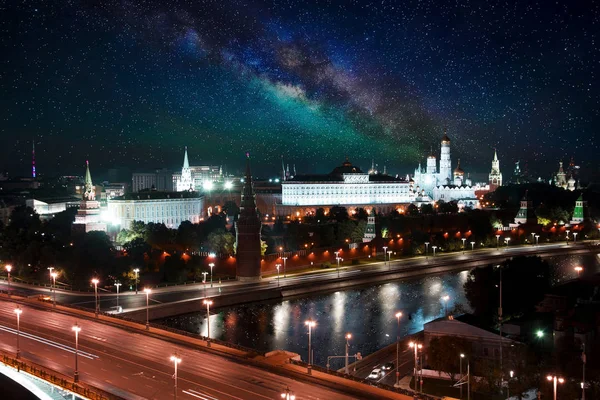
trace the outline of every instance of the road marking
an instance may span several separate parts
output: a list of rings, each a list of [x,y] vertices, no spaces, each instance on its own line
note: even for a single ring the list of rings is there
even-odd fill
[[[192,389],[188,389],[190,390],[183,390],[182,392],[191,396],[205,400],[218,400],[218,398],[211,396],[205,393],[202,393]]]
[[[127,380],[129,380],[129,378],[125,376],[123,376],[120,378]]]

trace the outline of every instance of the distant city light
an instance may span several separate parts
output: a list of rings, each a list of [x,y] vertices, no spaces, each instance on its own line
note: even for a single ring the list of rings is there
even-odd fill
[[[213,189],[213,182],[209,181],[204,181],[203,184],[203,188],[205,191],[209,191]]]
[[[227,189],[231,189],[233,186],[233,182],[229,181],[227,181],[226,183],[225,181],[224,187]]]

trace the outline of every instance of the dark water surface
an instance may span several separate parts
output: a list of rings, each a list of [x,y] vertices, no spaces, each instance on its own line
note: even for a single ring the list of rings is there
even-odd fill
[[[449,296],[448,309],[452,310],[458,303],[468,310],[468,304],[463,293],[463,285],[467,276],[467,271],[441,275],[401,281],[319,295],[312,295],[301,298],[267,303],[257,303],[220,309],[210,317],[211,337],[264,351],[283,349],[298,353],[306,360],[308,345],[308,334],[304,322],[311,317],[317,322],[312,335],[312,343],[314,351],[314,363],[325,366],[328,355],[340,355],[344,353],[345,341],[344,334],[352,332],[351,354],[359,351],[364,355],[371,353],[395,341],[397,325],[395,314],[398,310],[403,312],[400,327],[400,337],[422,330],[425,323],[444,315],[444,296]],[[574,266],[582,266],[586,275],[600,272],[600,258],[593,255],[548,257],[552,267],[552,280],[555,284],[577,277]],[[206,313],[195,313],[158,321],[170,326],[203,335],[207,335]]]

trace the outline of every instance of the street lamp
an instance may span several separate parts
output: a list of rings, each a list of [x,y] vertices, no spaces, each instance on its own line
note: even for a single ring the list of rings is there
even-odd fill
[[[536,242],[536,246],[539,245],[539,239],[540,235],[535,235]]]
[[[535,233],[533,232],[531,233],[532,239],[532,245],[534,245],[534,243]]]
[[[462,366],[462,361],[465,356],[462,352],[460,355],[459,361],[460,365],[460,379],[461,383],[460,388],[460,399],[462,399],[462,381],[463,377]]]
[[[553,399],[556,400],[557,398],[557,383],[564,383],[564,379],[561,377],[557,377],[556,375],[552,376],[553,375],[548,375],[547,378],[548,381],[553,382]]]
[[[207,313],[207,347],[210,347],[210,305],[212,305],[214,301],[205,299],[202,303],[206,305]]]
[[[510,370],[512,371],[509,371],[510,379],[507,383],[507,399],[510,399],[510,382],[514,376],[514,371]]]
[[[346,340],[345,353],[345,373],[347,376],[348,372],[349,352],[349,340],[350,340],[352,336],[351,333],[347,333],[345,336]]]
[[[498,234],[494,235],[496,236],[497,242],[497,250],[499,250],[499,238],[502,236]]]
[[[47,268],[49,271],[49,275],[51,278],[52,280],[52,273],[54,269],[54,267],[47,267]]]
[[[284,280],[286,277],[286,259],[287,261],[288,257],[282,257],[283,263],[283,270]]]
[[[340,276],[340,272],[339,267],[340,269],[340,263],[341,257],[338,256],[339,253],[338,252],[334,252],[336,253],[337,269],[337,275],[338,279]]]
[[[117,292],[117,313],[119,310],[119,288],[122,284],[118,282],[115,282],[114,285],[116,286]]]
[[[571,232],[570,230],[566,230],[566,243],[568,246],[569,237],[569,233]]]
[[[430,243],[428,242],[426,242],[424,243],[426,247],[426,251],[425,254],[427,260],[428,257],[428,247]]]
[[[509,245],[509,243],[511,239],[512,238],[508,237],[506,239],[505,237],[505,242],[507,249]]]
[[[149,294],[151,293],[151,289],[149,288],[144,288],[144,292],[146,293],[146,330],[149,330]]]
[[[392,251],[390,250],[388,250],[388,267],[391,271],[391,257]]]
[[[577,272],[577,276],[579,277],[581,272],[583,269],[581,266],[577,266],[573,269]]]
[[[206,288],[206,282],[207,278],[206,277],[209,273],[207,271],[203,271],[201,274],[203,275],[203,279],[202,282],[204,290],[204,295],[205,299],[207,297]]]
[[[305,325],[308,326],[308,365],[307,370],[309,374],[311,373],[312,361],[312,345],[311,340],[312,332],[312,328],[316,326],[316,322],[314,320],[310,319],[306,321],[305,320]]]
[[[213,269],[215,265],[214,263],[209,263],[210,271],[210,286],[212,289],[213,285]]]
[[[174,382],[174,399],[176,400],[177,398],[177,387],[178,379],[177,372],[178,368],[177,367],[181,360],[180,358],[174,355],[170,357],[170,359],[174,364],[174,376],[173,374]]]
[[[135,274],[135,293],[138,294],[138,282],[139,272],[139,268],[136,268],[132,270]]]
[[[280,270],[281,264],[276,264],[277,274],[277,282],[279,288],[280,285]]]
[[[415,391],[417,391],[417,383],[418,379],[417,376],[417,358],[418,350],[421,350],[423,346],[419,343],[414,342],[410,342],[409,345],[410,348],[414,348],[414,369],[413,373],[415,384]]]
[[[17,345],[16,358],[19,359],[20,357],[20,348],[19,344],[20,334],[20,316],[22,312],[22,310],[18,305],[17,307],[14,311],[16,315],[17,319]]]
[[[470,243],[472,247],[472,251],[474,251],[474,247],[475,243],[476,242],[472,241]]]
[[[463,255],[465,252],[465,248],[466,238],[461,238],[462,244]]]
[[[12,269],[12,265],[8,264],[5,267],[7,271],[8,277],[7,281],[8,285],[9,288],[10,286],[11,278],[10,274]]]
[[[53,280],[53,290],[52,288],[53,294],[53,307],[56,307],[56,278],[58,274],[55,272],[51,272],[51,276]]]
[[[381,247],[383,248],[384,262],[384,266],[386,265],[387,261],[387,249],[388,247],[386,246]]]
[[[96,278],[93,278],[91,282],[94,284],[95,296],[95,317],[98,318],[99,307],[98,303],[98,299],[97,286],[99,282],[100,281]]]
[[[575,244],[576,242],[576,238],[578,234],[578,232],[573,232],[574,239],[573,243]]]
[[[445,310],[445,316],[447,316],[448,315],[447,310],[447,304],[450,297],[448,296],[450,295],[446,295],[442,297],[443,302],[444,300]]]
[[[284,400],[294,400],[296,399],[295,395],[291,391],[288,386],[285,390],[285,392],[281,393],[281,398]]]
[[[432,246],[433,253],[433,257],[435,257],[436,250],[438,247],[439,246],[434,246],[436,245]]]
[[[71,330],[75,332],[75,345],[76,343],[75,352],[75,364],[74,381],[75,383],[79,381],[78,362],[78,337],[80,330],[81,332],[81,327],[79,327],[77,323],[71,328],[73,329]]]
[[[397,337],[396,366],[396,380],[395,387],[399,387],[399,349],[400,329],[400,319],[402,316],[402,312],[398,312],[394,315],[397,319]]]

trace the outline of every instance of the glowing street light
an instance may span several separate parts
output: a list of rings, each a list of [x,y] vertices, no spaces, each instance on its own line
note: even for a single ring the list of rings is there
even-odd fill
[[[381,247],[383,248],[384,262],[384,266],[386,265],[387,261],[387,249],[388,247],[386,246]]]
[[[178,389],[177,391],[178,377],[177,372],[178,368],[178,364],[181,363],[181,358],[178,357],[174,355],[170,357],[170,361],[174,363],[174,376],[173,374],[174,382],[174,399],[176,400],[177,399],[177,395]]]
[[[8,282],[8,287],[10,287],[11,278],[10,274],[12,269],[12,265],[8,264],[5,267],[8,275],[7,284]]]
[[[210,347],[210,305],[214,304],[212,300],[204,299],[202,303],[206,305],[207,313],[207,347]]]
[[[336,257],[337,265],[337,276],[339,279],[340,275],[340,260],[342,260],[342,258],[338,256],[337,255]],[[336,255],[338,254],[338,252],[336,252]]]
[[[436,245],[432,246],[433,253],[433,257],[435,257],[436,250],[438,247],[439,246],[434,246]]]
[[[576,266],[574,269],[577,273],[577,274],[579,278],[581,271],[584,269],[580,266]]]
[[[388,267],[390,271],[391,269],[391,257],[392,251],[390,250],[388,250]]]
[[[534,245],[534,243],[535,233],[533,232],[531,233],[532,239],[532,245]]]
[[[399,387],[399,363],[399,350],[400,330],[400,319],[402,316],[402,312],[398,312],[394,315],[397,319],[397,337],[396,366],[396,380],[395,387]]]
[[[53,281],[53,290],[52,288],[53,294],[53,307],[56,307],[56,278],[58,274],[55,272],[51,272],[51,276]]]
[[[553,382],[553,399],[556,400],[557,398],[557,383],[564,383],[564,379],[562,377],[558,377],[555,375],[548,375],[547,378],[548,381]]]
[[[289,258],[284,256],[285,257],[281,257],[283,261],[283,275],[284,275],[283,277],[285,280],[286,276],[286,260]]]
[[[511,370],[509,371],[510,379],[507,383],[507,399],[510,399],[510,381],[513,379],[514,375],[514,371]]]
[[[136,268],[132,270],[135,274],[135,293],[138,294],[138,282],[139,272],[139,268]]]
[[[466,238],[461,238],[462,244],[463,255],[465,252],[465,248]]]
[[[465,354],[461,353],[460,356],[459,360],[460,368],[460,379],[461,383],[463,378],[462,361],[465,356]],[[462,383],[460,386],[460,399],[462,399],[462,385],[463,387]]]
[[[76,343],[75,352],[75,367],[74,378],[74,382],[78,382],[79,381],[78,362],[78,337],[80,330],[81,332],[81,327],[79,327],[77,323],[72,327],[72,331],[75,332],[75,345]]]
[[[414,349],[414,368],[413,373],[415,385],[415,391],[417,391],[417,384],[418,380],[417,373],[417,363],[418,351],[422,349],[423,348],[422,344],[414,342],[409,342],[409,347]]]
[[[474,251],[474,247],[475,243],[476,242],[472,241],[470,243],[472,247],[472,251]]]
[[[345,374],[348,374],[349,353],[349,341],[352,337],[351,333],[347,333],[345,336],[346,340],[345,353]]]
[[[496,236],[497,242],[497,250],[499,250],[499,238],[502,236],[498,234],[494,235]]]
[[[16,314],[17,320],[17,336],[16,347],[17,349],[16,354],[16,358],[19,359],[20,357],[20,348],[19,344],[20,334],[20,316],[22,312],[22,310],[18,305],[14,312]]]
[[[144,288],[144,292],[146,293],[146,330],[149,330],[149,294],[151,293],[151,289],[149,288]]]
[[[118,282],[116,282],[115,281],[114,286],[116,286],[117,294],[117,313],[119,309],[119,289],[122,284]]]
[[[287,386],[285,390],[282,394],[281,392],[281,398],[284,400],[295,400],[296,398],[295,396]]]
[[[536,246],[539,245],[539,239],[540,235],[535,235],[536,242]]]
[[[96,278],[93,278],[91,281],[93,285],[94,283],[95,302],[95,317],[98,318],[99,308],[98,301],[98,297],[97,286],[99,282],[100,281]]]
[[[425,254],[427,260],[428,257],[428,247],[430,243],[429,242],[425,242],[426,249]]]
[[[307,370],[309,374],[311,374],[312,362],[312,346],[311,342],[312,332],[312,328],[316,326],[316,322],[314,320],[310,319],[306,321],[305,320],[305,325],[308,326],[308,365]]]
[[[212,289],[213,285],[213,269],[215,265],[214,263],[209,263],[210,271],[210,286]]]
[[[573,232],[574,239],[573,243],[575,244],[576,243],[576,239],[578,234],[578,232]]]
[[[505,237],[505,242],[507,249],[509,245],[509,243],[511,239],[512,238],[508,237],[506,239]]]

